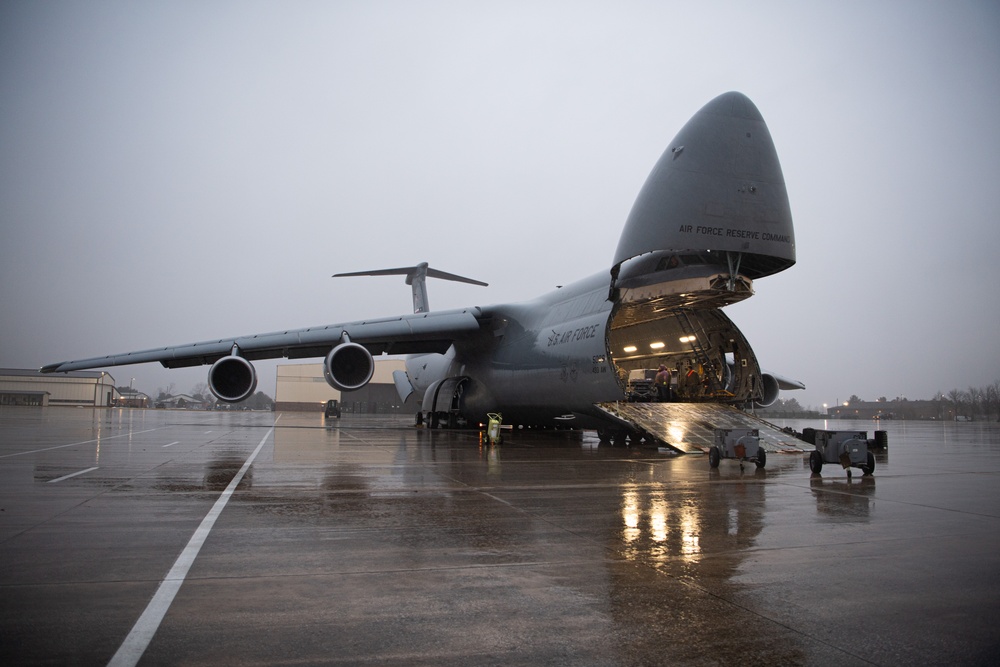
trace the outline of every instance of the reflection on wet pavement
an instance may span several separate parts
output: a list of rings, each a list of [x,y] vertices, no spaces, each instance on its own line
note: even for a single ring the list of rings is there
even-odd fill
[[[319,414],[285,414],[224,510],[144,658],[167,663],[274,662],[413,664],[897,664],[901,662],[984,662],[1000,643],[991,619],[1000,606],[1000,586],[992,575],[1000,563],[1000,429],[906,423],[890,434],[892,456],[881,455],[875,476],[848,480],[841,469],[814,477],[801,455],[774,455],[765,470],[709,467],[707,458],[634,447],[602,446],[593,433],[509,431],[500,446],[489,445],[478,431],[430,431],[393,418],[346,418],[327,424]],[[107,662],[211,504],[274,422],[274,415],[147,411],[1,411],[0,595],[4,662]],[[97,466],[92,471],[51,484],[50,480]]]

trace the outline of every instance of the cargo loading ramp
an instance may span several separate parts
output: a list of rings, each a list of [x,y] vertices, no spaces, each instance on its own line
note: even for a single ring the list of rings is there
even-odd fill
[[[715,443],[715,429],[758,428],[760,442],[766,452],[800,453],[813,448],[791,434],[755,416],[730,406],[712,403],[638,403],[618,402],[597,404],[597,407],[620,422],[629,429],[646,434],[664,445],[682,453],[706,453]]]

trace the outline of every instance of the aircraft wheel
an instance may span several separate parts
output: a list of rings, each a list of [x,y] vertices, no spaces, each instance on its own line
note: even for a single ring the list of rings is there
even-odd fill
[[[709,449],[708,455],[709,457],[710,468],[714,469],[719,467],[721,456],[719,448],[716,446],[714,446]]]
[[[867,476],[872,475],[875,469],[875,458],[873,452],[868,451],[867,456],[867,465],[863,469],[863,474]]]
[[[809,462],[810,468],[812,472],[816,474],[820,474],[823,464],[822,455],[817,451],[815,450],[810,453]]]
[[[756,467],[759,469],[763,469],[766,464],[766,453],[764,449],[760,448],[758,452],[756,463]]]

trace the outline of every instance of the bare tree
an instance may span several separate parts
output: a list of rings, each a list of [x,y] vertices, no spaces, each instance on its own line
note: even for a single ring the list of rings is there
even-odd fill
[[[970,386],[967,392],[970,416],[975,418],[980,417],[983,413],[983,393],[982,389],[976,388]]]
[[[1000,421],[1000,381],[999,379],[986,387],[985,391],[987,407],[988,416],[996,416],[997,420]]]
[[[951,413],[951,417],[953,418],[961,414],[961,393],[958,389],[953,389],[948,392],[947,399],[950,405]]]

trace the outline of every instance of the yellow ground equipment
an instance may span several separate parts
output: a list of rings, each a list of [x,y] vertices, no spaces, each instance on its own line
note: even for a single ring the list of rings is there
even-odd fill
[[[500,433],[502,418],[500,413],[487,413],[488,421],[486,432],[487,438],[490,444],[502,444],[502,437]]]

